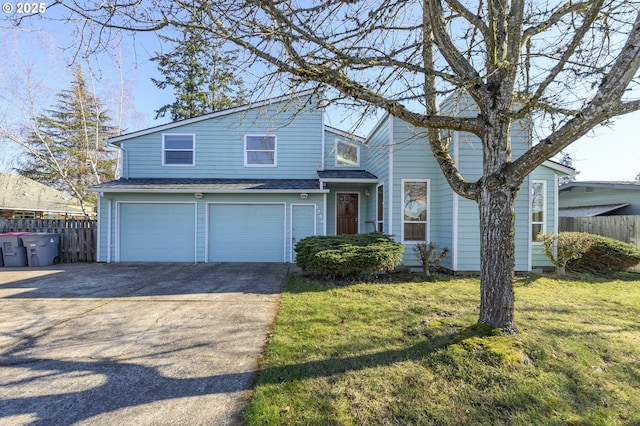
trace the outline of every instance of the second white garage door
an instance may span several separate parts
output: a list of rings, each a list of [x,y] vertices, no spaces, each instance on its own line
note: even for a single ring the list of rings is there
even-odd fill
[[[210,204],[208,208],[208,260],[214,262],[285,262],[285,204]]]

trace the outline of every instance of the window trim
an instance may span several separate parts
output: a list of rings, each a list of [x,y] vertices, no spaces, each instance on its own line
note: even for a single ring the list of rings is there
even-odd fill
[[[536,236],[533,235],[533,225],[541,225],[541,233],[545,233],[547,228],[547,213],[548,201],[547,184],[547,180],[537,179],[532,180],[531,193],[530,223],[531,232],[531,242],[539,245],[543,243],[536,240]],[[534,189],[536,184],[542,184],[542,205],[543,221],[533,221],[534,209]]]
[[[266,167],[277,167],[277,134],[244,134],[244,167],[257,167],[261,168]],[[247,142],[249,137],[272,137],[274,140],[274,147],[273,151],[269,150],[247,150]],[[273,152],[273,164],[256,164],[248,163],[248,152]]]
[[[196,165],[196,135],[192,133],[162,133],[162,166],[173,167],[192,167]],[[190,136],[192,143],[192,147],[190,150],[186,149],[166,149],[166,136]],[[192,154],[192,161],[190,164],[186,164],[167,163],[165,154],[167,151],[184,152],[190,151]]]
[[[376,187],[376,231],[379,232],[384,233],[384,224],[385,212],[384,212],[386,204],[385,201],[385,187],[384,183],[379,183]],[[382,197],[380,197],[380,191],[382,191]],[[380,202],[383,202],[381,207]]]
[[[401,240],[403,244],[414,244],[423,242],[428,243],[430,240],[430,192],[431,194],[430,185],[430,179],[401,179],[401,205],[400,203],[401,211]],[[405,216],[404,212],[405,204],[405,183],[415,183],[413,182],[426,183],[426,221],[405,221]],[[425,223],[425,240],[405,240],[405,223]]]
[[[348,142],[341,139],[335,139],[334,146],[335,155],[334,156],[334,161],[335,167],[360,167],[361,159],[360,154],[361,154],[360,150],[360,146],[357,144]],[[356,153],[357,159],[356,164],[340,164],[338,161],[338,148],[339,144],[347,145],[356,148]]]

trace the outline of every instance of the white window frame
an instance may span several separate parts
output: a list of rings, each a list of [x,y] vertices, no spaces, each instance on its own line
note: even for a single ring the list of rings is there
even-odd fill
[[[336,139],[334,147],[335,153],[335,167],[360,167],[360,146],[356,144],[347,142],[340,139]],[[356,148],[356,153],[357,159],[356,164],[340,164],[338,161],[338,148],[340,144],[346,145]]]
[[[273,134],[246,134],[244,137],[244,167],[277,167],[277,135]],[[248,150],[247,147],[248,138],[251,137],[261,137],[259,138],[268,137],[273,138],[274,142],[274,150]],[[248,162],[248,152],[273,152],[273,164],[254,164]]]
[[[537,244],[542,244],[541,242],[536,240],[536,236],[533,230],[534,225],[541,225],[541,233],[545,233],[547,229],[547,201],[548,197],[547,188],[547,180],[532,180],[531,195],[530,222],[531,233],[531,237],[532,243]],[[533,221],[534,209],[534,204],[535,188],[536,184],[542,184],[542,207],[543,221]]]
[[[177,133],[162,133],[162,166],[175,167],[191,167],[195,166],[196,148],[196,138],[195,134]],[[166,136],[183,136],[190,137],[192,141],[192,149],[166,149]],[[169,151],[182,152],[190,151],[192,154],[192,162],[183,164],[169,163],[166,162],[166,157],[165,153]]]
[[[401,192],[402,190],[401,199],[401,239],[403,244],[413,244],[423,242],[429,242],[430,240],[430,179],[401,179]],[[406,221],[404,212],[405,204],[405,184],[408,183],[426,183],[426,221]],[[425,240],[405,240],[405,223],[425,223]]]

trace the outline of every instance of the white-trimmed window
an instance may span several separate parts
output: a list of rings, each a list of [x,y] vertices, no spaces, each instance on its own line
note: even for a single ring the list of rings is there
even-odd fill
[[[533,180],[532,185],[532,190],[531,213],[532,241],[536,243],[538,234],[546,232],[547,187],[546,189],[547,183],[545,180]]]
[[[429,228],[428,224],[429,212],[429,180],[420,179],[422,180],[402,180],[402,185],[403,189],[402,196],[402,206],[403,210],[402,219],[402,240],[405,242],[425,242],[429,240]]]
[[[191,134],[163,134],[163,144],[162,165],[181,166],[191,166],[195,165],[195,135]]]
[[[277,139],[275,135],[245,135],[245,166],[250,167],[277,167]]]
[[[348,167],[349,166],[354,167],[358,167],[360,164],[360,147],[357,145],[345,142],[340,140],[336,140],[335,145],[335,165],[338,166]]]

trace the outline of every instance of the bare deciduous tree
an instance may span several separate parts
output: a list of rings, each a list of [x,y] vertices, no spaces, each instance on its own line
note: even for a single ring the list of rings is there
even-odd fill
[[[213,27],[199,28],[236,45],[257,62],[267,65],[267,75],[287,75],[292,86],[327,88],[330,101],[348,101],[368,111],[379,108],[417,127],[428,129],[430,147],[453,191],[479,203],[481,234],[481,304],[479,321],[509,331],[515,331],[513,287],[514,253],[514,200],[522,182],[535,168],[604,121],[640,109],[640,102],[630,90],[637,88],[640,57],[640,5],[637,0],[497,0],[475,1],[445,0],[394,0],[383,2],[359,0],[232,0],[183,2],[163,0],[109,4],[103,2],[60,0],[59,4],[69,9],[69,18],[91,25],[99,23],[103,28],[89,38],[97,49],[111,30],[155,31],[189,25],[184,11],[195,6],[210,17]],[[483,174],[479,180],[466,180],[459,170],[441,130],[471,132],[482,140]],[[511,128],[514,121],[530,117],[537,126],[538,142],[517,158],[512,158]],[[438,105],[443,96],[458,91],[472,98],[478,108],[478,116],[468,117],[441,114]]]
[[[40,111],[34,83],[29,73],[20,87],[16,87],[13,96],[12,105],[21,111],[21,119],[17,122],[0,124],[0,140],[11,143],[22,148],[23,152],[15,170],[25,176],[72,195],[80,204],[85,215],[89,214],[88,203],[95,202],[95,194],[88,192],[88,187],[101,181],[114,179],[115,169],[115,151],[106,149],[106,139],[115,133],[114,128],[106,124],[110,121],[99,99],[88,92],[82,68],[76,66],[70,88],[59,93],[54,108]]]

